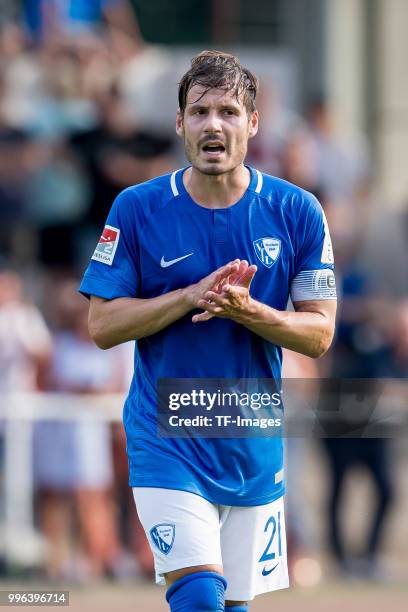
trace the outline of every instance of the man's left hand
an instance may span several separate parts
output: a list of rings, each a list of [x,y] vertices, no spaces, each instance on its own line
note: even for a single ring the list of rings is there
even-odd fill
[[[242,276],[234,279],[234,284],[226,284],[222,287],[220,292],[213,291],[209,291],[205,294],[204,298],[198,302],[198,306],[204,310],[204,312],[193,316],[192,321],[195,323],[209,320],[212,316],[223,318],[229,318],[238,322],[250,316],[255,311],[254,304],[249,292],[252,281],[257,270],[256,265],[251,265],[244,270]]]

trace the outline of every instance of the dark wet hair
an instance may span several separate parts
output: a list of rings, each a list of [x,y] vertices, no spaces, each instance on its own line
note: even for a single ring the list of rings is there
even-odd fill
[[[238,58],[233,55],[219,51],[211,50],[205,50],[191,59],[191,67],[184,75],[179,84],[178,98],[180,111],[183,114],[185,110],[188,91],[195,85],[201,85],[204,89],[202,96],[210,89],[221,89],[227,92],[233,92],[238,99],[242,96],[243,102],[249,116],[256,108],[255,101],[259,85],[257,77],[249,70],[242,66]]]

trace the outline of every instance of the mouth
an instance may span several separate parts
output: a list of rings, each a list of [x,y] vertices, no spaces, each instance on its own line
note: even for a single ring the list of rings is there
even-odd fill
[[[222,142],[216,141],[212,142],[208,142],[204,144],[201,148],[202,151],[208,156],[216,158],[223,154],[225,151],[225,146]]]

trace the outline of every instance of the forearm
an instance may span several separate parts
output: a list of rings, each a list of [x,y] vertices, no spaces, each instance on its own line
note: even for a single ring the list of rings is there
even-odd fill
[[[94,296],[91,300],[89,315],[89,330],[92,338],[99,347],[106,349],[124,342],[142,338],[158,332],[188,313],[192,307],[186,297],[184,289],[179,289],[151,299],[125,298],[118,298],[111,300],[103,300]]]
[[[333,327],[330,321],[323,313],[313,312],[303,312],[281,311],[272,308],[255,300],[251,300],[249,308],[245,313],[235,318],[236,322],[240,323],[259,336],[272,343],[305,355],[316,358],[324,354],[330,346],[333,336]]]
[[[118,298],[111,300],[104,300],[95,296],[91,297],[89,316],[89,329],[91,337],[100,348],[108,348],[127,341],[138,339],[157,333],[192,310],[197,307],[202,297],[209,289],[218,287],[224,280],[237,273],[240,269],[239,260],[234,260],[211,273],[198,282],[181,289],[178,289],[156,297],[147,299],[131,298]]]

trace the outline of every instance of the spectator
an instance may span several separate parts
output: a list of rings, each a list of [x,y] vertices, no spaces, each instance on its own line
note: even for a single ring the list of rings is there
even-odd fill
[[[367,193],[370,175],[370,163],[366,139],[361,135],[350,141],[337,132],[333,115],[326,100],[321,96],[317,96],[310,102],[307,112],[307,116],[317,149],[317,156],[319,176],[319,181],[326,196],[330,201],[347,202],[353,202],[357,197]]]
[[[45,375],[49,362],[51,347],[51,338],[44,320],[39,311],[24,295],[22,279],[18,273],[0,263],[0,391],[3,402],[7,402],[7,394],[12,392],[33,391],[43,387]],[[0,413],[0,523],[4,517],[3,465],[4,461],[4,420]]]
[[[120,572],[123,558],[116,525],[114,504],[112,494],[112,478],[113,470],[110,425],[106,422],[82,420],[78,422],[42,422],[36,427],[34,460],[36,485],[39,492],[40,524],[49,544],[49,555],[47,565],[47,576],[51,578],[98,578],[109,572]],[[64,393],[99,394],[121,390],[121,378],[122,364],[119,352],[102,353],[89,339],[87,328],[87,308],[75,290],[76,281],[64,281],[57,291],[58,330],[55,336],[55,348],[51,365],[49,385],[51,389]],[[70,519],[73,506],[78,524],[81,554],[73,566],[70,551],[69,533],[72,526]]]
[[[42,387],[51,352],[51,338],[43,318],[38,309],[24,297],[23,284],[21,277],[15,272],[9,268],[3,266],[0,270],[0,391],[4,393],[14,391],[32,391]]]
[[[149,179],[154,175],[163,173],[171,169],[171,154],[173,142],[172,137],[148,131],[135,125],[130,118],[125,105],[115,85],[111,84],[107,89],[95,93],[94,98],[99,112],[100,122],[92,129],[75,133],[71,141],[73,149],[81,160],[91,180],[91,202],[86,221],[98,233],[102,227],[113,200],[123,188]]]
[[[367,402],[377,392],[378,380],[384,377],[405,377],[408,369],[406,346],[406,296],[408,291],[406,242],[408,237],[407,215],[388,213],[384,215],[376,216],[369,228],[359,250],[349,253],[349,259],[342,262],[342,297],[339,318],[337,341],[335,345],[332,375],[336,377],[366,379],[360,383],[363,396]],[[395,471],[390,440],[385,438],[355,439],[328,439],[323,442],[328,454],[331,477],[331,489],[329,497],[329,533],[331,548],[341,569],[345,574],[360,575],[375,580],[381,580],[384,576],[380,561],[381,540],[386,527],[386,519],[395,495],[395,489],[392,475]],[[344,547],[344,538],[340,528],[343,505],[343,489],[345,478],[357,465],[366,468],[374,483],[376,501],[373,505],[373,514],[366,541],[361,544],[359,550],[349,551]]]

